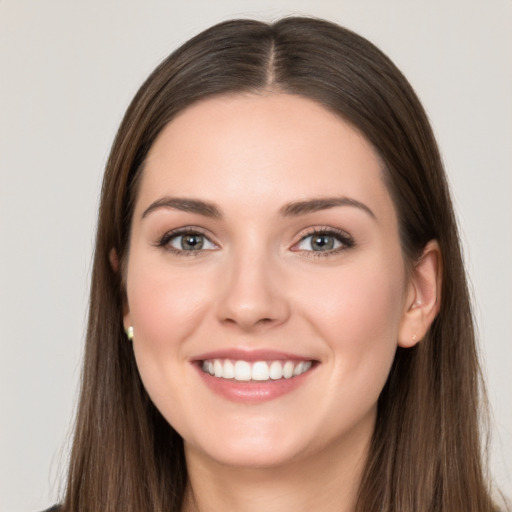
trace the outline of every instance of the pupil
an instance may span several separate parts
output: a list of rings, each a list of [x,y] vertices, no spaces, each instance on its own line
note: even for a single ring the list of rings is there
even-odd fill
[[[312,248],[318,250],[323,251],[332,249],[334,245],[334,240],[332,236],[324,235],[319,235],[321,236],[316,236],[312,241]]]
[[[201,236],[195,235],[187,235],[182,237],[182,248],[184,249],[195,250],[201,249],[203,245],[203,240]]]

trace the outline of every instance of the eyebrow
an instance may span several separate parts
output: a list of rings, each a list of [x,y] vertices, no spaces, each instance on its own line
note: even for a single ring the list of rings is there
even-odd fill
[[[143,219],[150,213],[155,210],[162,208],[168,208],[201,215],[212,218],[222,218],[222,214],[219,208],[212,203],[201,200],[184,198],[164,197],[152,203],[143,213],[141,218]]]
[[[329,197],[327,198],[317,198],[301,201],[291,202],[283,206],[278,212],[285,217],[293,217],[342,206],[348,206],[355,207],[363,211],[375,220],[377,218],[369,207],[360,201],[346,197]],[[168,208],[191,213],[195,213],[207,217],[219,219],[223,217],[221,210],[213,203],[197,199],[187,198],[164,197],[153,202],[143,213],[141,217],[143,219],[150,213],[155,210],[162,208]]]
[[[374,219],[376,220],[376,216],[372,210],[365,204],[357,200],[346,197],[328,197],[326,198],[314,198],[309,200],[293,202],[287,204],[280,209],[280,214],[286,217],[302,215],[332,208],[343,206],[349,206],[358,208],[365,212]]]

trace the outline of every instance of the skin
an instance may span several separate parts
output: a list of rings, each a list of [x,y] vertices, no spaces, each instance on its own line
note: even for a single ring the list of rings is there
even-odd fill
[[[126,276],[127,305],[123,323],[134,328],[133,348],[142,380],[156,407],[184,439],[190,483],[184,510],[339,510],[352,510],[360,477],[375,423],[377,398],[385,383],[398,344],[409,347],[421,339],[437,311],[439,255],[436,243],[429,244],[422,259],[408,275],[402,256],[395,208],[382,178],[382,163],[370,143],[347,123],[311,100],[286,94],[266,93],[218,97],[188,107],[162,131],[147,156],[134,212]],[[298,388],[276,399],[257,403],[235,403],[214,393],[204,383],[192,360],[207,351],[229,349],[274,349],[297,354],[318,362]],[[365,206],[347,204],[291,216],[281,214],[284,207],[293,202],[332,197],[354,200]],[[166,197],[196,199],[216,204],[222,219],[154,204]],[[310,229],[343,231],[353,243],[336,242],[340,250],[312,251]],[[202,250],[176,253],[182,238],[163,236],[185,226],[204,235]]]

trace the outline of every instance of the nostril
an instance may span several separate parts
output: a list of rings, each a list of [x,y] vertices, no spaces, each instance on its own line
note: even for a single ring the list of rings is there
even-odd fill
[[[255,326],[258,325],[267,325],[275,321],[271,318],[267,317],[264,318],[258,319],[256,321],[252,322],[247,322],[247,323]],[[229,317],[224,319],[224,322],[231,324],[244,324],[243,320],[232,318]]]

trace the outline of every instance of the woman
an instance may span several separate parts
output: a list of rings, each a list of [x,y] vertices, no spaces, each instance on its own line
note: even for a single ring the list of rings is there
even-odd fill
[[[91,291],[91,302],[82,389],[63,511],[273,510],[404,511],[493,511],[483,472],[478,425],[480,386],[471,311],[452,206],[438,150],[424,111],[409,84],[388,58],[366,40],[335,25],[315,19],[289,18],[270,25],[254,21],[228,21],[199,34],[166,59],[139,90],[124,118],[115,141],[104,177]]]

